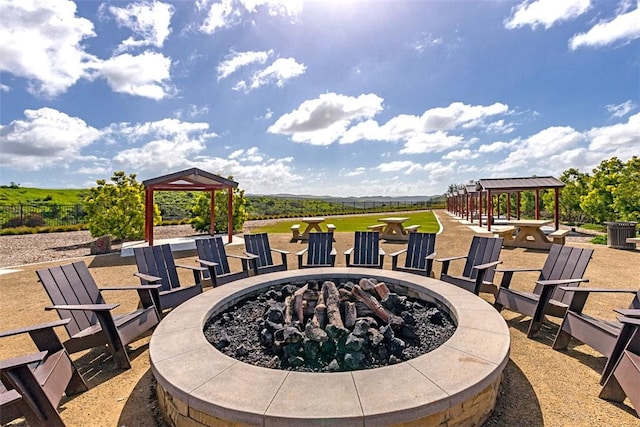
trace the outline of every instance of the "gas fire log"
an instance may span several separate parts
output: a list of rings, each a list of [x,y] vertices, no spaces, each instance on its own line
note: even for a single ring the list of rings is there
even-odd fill
[[[294,300],[293,296],[290,295],[285,298],[285,311],[284,320],[285,326],[287,326],[291,325],[293,320],[294,306]]]
[[[385,283],[381,282],[375,285],[375,290],[378,295],[379,295],[381,301],[387,298],[390,293],[390,291],[386,285]]]
[[[335,327],[339,329],[344,329],[344,325],[341,317],[339,304],[340,302],[340,294],[336,285],[330,281],[325,281],[322,286],[322,291],[327,310],[327,322]]]
[[[345,303],[345,319],[344,324],[348,329],[352,329],[354,326],[356,322],[357,316],[356,307],[356,303],[351,301]]]
[[[317,327],[324,329],[326,325],[327,317],[327,310],[324,300],[323,292],[319,292],[317,296],[317,300],[316,304],[314,308],[314,313],[312,319],[312,326]]]
[[[366,291],[373,291],[375,288],[376,283],[371,279],[363,278],[359,280],[359,284],[360,288]]]
[[[308,284],[305,285],[294,292],[293,296],[294,300],[294,311],[296,315],[298,320],[304,325],[304,316],[303,295],[308,288]]]
[[[377,299],[364,291],[358,284],[351,290],[354,297],[361,301],[371,309],[373,313],[385,323],[397,326],[402,326],[405,322],[400,317],[395,315],[384,308]]]

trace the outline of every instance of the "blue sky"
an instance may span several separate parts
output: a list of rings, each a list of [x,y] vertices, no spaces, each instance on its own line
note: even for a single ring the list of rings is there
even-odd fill
[[[624,161],[640,153],[640,10],[637,0],[430,1],[266,0],[126,1],[0,0],[0,183],[49,188],[86,188],[122,169],[142,180],[194,167],[234,178],[249,195],[285,193],[340,196],[402,196],[443,194],[449,185],[482,178],[555,175],[573,166],[587,173],[604,159],[616,156]]]

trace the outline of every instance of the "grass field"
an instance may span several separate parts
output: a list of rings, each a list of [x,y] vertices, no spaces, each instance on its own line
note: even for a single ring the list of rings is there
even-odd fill
[[[380,214],[364,215],[344,216],[326,217],[325,223],[335,224],[337,232],[366,231],[368,225],[378,224],[378,218],[394,216],[406,217],[410,219],[405,222],[405,225],[421,225],[419,232],[438,232],[439,226],[434,214],[430,211],[423,211],[419,212],[404,212],[392,214]],[[290,219],[292,220],[280,221],[254,230],[254,232],[281,233],[291,233],[290,227],[294,224],[301,222],[296,219]]]

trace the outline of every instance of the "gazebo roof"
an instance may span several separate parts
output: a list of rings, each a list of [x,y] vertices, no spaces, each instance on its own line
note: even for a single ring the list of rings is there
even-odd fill
[[[476,184],[468,184],[466,185],[465,186],[465,192],[469,194],[477,193],[476,192]]]
[[[150,188],[157,191],[170,190],[188,191],[224,189],[225,188],[236,188],[239,184],[234,181],[202,170],[197,168],[193,168],[177,172],[143,181],[142,183],[146,188]]]
[[[561,188],[565,186],[563,182],[551,176],[546,176],[544,177],[530,177],[508,178],[501,178],[481,179],[478,181],[483,190],[489,190],[493,192],[519,191],[540,189]]]

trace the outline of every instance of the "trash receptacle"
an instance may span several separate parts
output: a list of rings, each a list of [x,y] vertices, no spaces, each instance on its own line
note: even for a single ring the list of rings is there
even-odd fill
[[[631,238],[636,236],[636,228],[637,222],[604,222],[607,226],[607,246],[612,248],[621,249],[635,249],[635,243],[626,243],[626,238]]]

